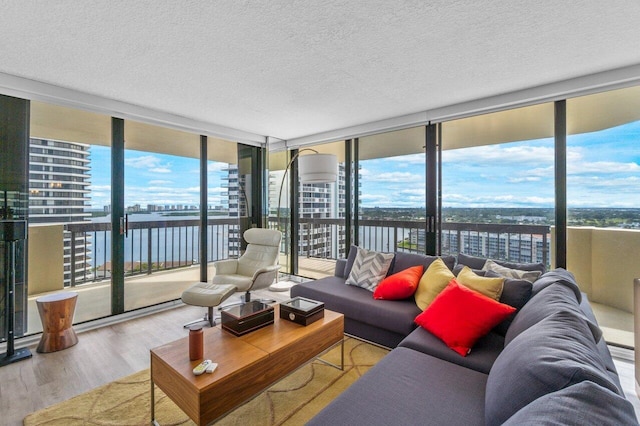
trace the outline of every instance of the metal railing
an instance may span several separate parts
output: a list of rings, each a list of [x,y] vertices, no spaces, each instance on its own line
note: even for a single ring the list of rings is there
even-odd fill
[[[441,235],[442,253],[453,255],[460,253],[516,262],[540,262],[549,265],[550,226],[459,223],[443,223]],[[125,239],[125,275],[129,276],[173,269],[198,264],[200,256],[198,219],[174,220],[130,222],[128,235]],[[111,271],[110,241],[111,223],[82,222],[65,224],[66,241],[70,244],[67,285],[74,286],[78,284],[108,279]],[[425,222],[359,219],[359,246],[372,250],[389,252],[400,251],[424,253],[426,232]],[[298,231],[299,243],[298,255],[308,258],[335,259],[347,257],[349,248],[345,246],[345,224],[343,219],[318,219],[300,218]],[[208,238],[207,261],[239,256],[241,240],[239,219],[235,218],[209,219],[207,228]],[[284,237],[281,249],[283,253],[288,253],[288,239]],[[276,229],[276,218],[269,218],[269,227]],[[282,218],[280,229],[284,229],[286,219]]]
[[[177,220],[129,222],[128,235],[125,239],[125,275],[149,274],[153,272],[193,265],[199,263],[200,250],[199,219]],[[68,285],[73,285],[97,281],[110,278],[111,264],[111,223],[100,223],[84,222],[65,224],[64,229],[67,234],[70,247],[69,276]],[[224,219],[208,219],[207,234],[207,260],[212,261],[239,255],[239,221],[236,217]]]
[[[545,225],[487,224],[446,222],[441,225],[441,252],[445,255],[455,255],[459,253],[515,262],[523,262],[542,263],[549,266],[550,227]],[[424,253],[426,234],[425,222],[415,221],[377,220],[359,219],[359,246],[371,250],[390,252],[400,251]],[[298,231],[299,245],[298,254],[302,256],[329,259],[344,258],[350,249],[344,245],[346,228],[343,219],[320,219],[300,218]],[[269,227],[276,229],[276,218],[269,218]],[[282,252],[288,253],[286,237],[283,241]],[[286,226],[286,219],[281,218],[280,230]]]

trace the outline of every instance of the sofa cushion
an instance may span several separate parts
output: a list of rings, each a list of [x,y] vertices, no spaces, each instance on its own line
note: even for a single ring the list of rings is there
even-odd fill
[[[557,284],[566,286],[568,289],[572,290],[578,302],[580,303],[582,298],[582,293],[573,274],[572,273],[561,268],[557,268],[542,275],[533,285],[532,294],[534,296],[548,286]]]
[[[469,288],[497,301],[500,299],[503,289],[505,278],[501,277],[492,277],[480,276],[476,274],[468,267],[464,267],[457,276],[457,281]]]
[[[483,373],[488,374],[495,360],[504,348],[504,337],[494,332],[490,332],[486,335],[478,339],[469,353],[466,357],[462,357],[448,347],[444,342],[422,327],[418,327],[410,334],[406,338],[402,340],[398,346],[413,349],[424,353]]]
[[[421,265],[423,266],[425,271],[429,267],[431,263],[440,257],[413,253],[400,252],[396,252],[395,257],[390,272],[391,274],[399,272],[412,266]],[[455,257],[451,256],[440,256],[442,260],[449,269],[453,270],[455,263]]]
[[[382,253],[365,249],[358,247],[357,254],[351,270],[345,283],[351,285],[361,287],[373,292],[377,286],[387,274],[394,256],[392,253]]]
[[[419,281],[423,274],[423,265],[416,265],[418,266],[413,266],[389,276],[382,280],[375,290],[373,295],[374,299],[389,300],[397,300],[404,299],[413,296],[417,288]]]
[[[542,263],[516,263],[492,259],[498,264],[508,268],[526,271],[540,271],[543,275],[546,271],[546,266]],[[487,258],[472,256],[462,253],[458,253],[458,263],[468,266],[473,269],[482,269],[486,262]]]
[[[528,281],[532,283],[537,280],[540,276],[542,272],[540,271],[528,271],[510,268],[501,265],[490,259],[487,259],[482,269],[486,271],[492,271],[498,273],[498,274],[507,278],[522,279]]]
[[[443,291],[439,294],[425,311],[416,317],[415,322],[442,340],[448,347],[465,357],[479,338],[485,335],[494,327],[512,313],[516,309],[507,305],[501,304],[493,299],[459,284],[454,277]]]
[[[484,425],[484,396],[487,375],[410,349],[401,347],[393,350],[377,364],[336,398],[307,424],[312,425],[349,425],[353,426],[388,425],[442,425],[457,424],[470,426],[475,425]]]
[[[544,395],[586,380],[599,384],[614,393],[618,392],[617,386],[610,379],[584,319],[569,311],[559,311],[530,327],[506,345],[503,351],[495,361],[488,378],[486,392],[485,419],[487,424],[495,425],[503,423],[523,407]]]
[[[343,278],[347,278],[348,277],[350,273],[356,258],[358,251],[358,247],[354,245],[353,244],[350,248],[346,264],[344,269]]]
[[[442,259],[437,259],[432,262],[425,272],[420,280],[416,291],[414,297],[416,305],[422,310],[426,309],[435,298],[448,284],[454,276]]]
[[[351,319],[360,322],[373,325],[405,336],[415,329],[414,318],[421,312],[412,299],[390,301],[373,299],[371,292],[360,287],[344,285],[344,278],[334,277],[327,277],[322,279],[298,284],[291,289],[291,297],[300,296],[324,302],[327,309],[343,313]]]
[[[538,294],[531,298],[519,312],[515,316],[505,335],[505,346],[510,344],[512,340],[524,331],[542,320],[559,311],[572,312],[583,319],[590,329],[594,343],[601,339],[602,333],[597,324],[590,320],[579,307],[578,303],[575,299],[573,291],[567,287],[562,285],[553,285],[545,288]]]
[[[638,425],[637,420],[633,406],[629,401],[617,394],[590,381],[583,381],[566,388],[544,395],[522,408],[506,421],[503,425],[520,426],[524,425],[535,426],[553,426],[561,424],[569,426],[602,425]]]

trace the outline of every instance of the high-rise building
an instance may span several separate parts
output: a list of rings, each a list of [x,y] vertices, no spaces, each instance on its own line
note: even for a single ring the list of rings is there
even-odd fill
[[[345,240],[344,227],[337,224],[330,224],[326,221],[313,219],[344,219],[346,210],[345,173],[344,164],[339,164],[338,182],[334,183],[310,184],[301,184],[298,201],[300,222],[299,233],[299,254],[312,257],[329,258],[340,258],[345,257]],[[289,207],[288,200],[289,188],[288,181],[282,182],[284,171],[271,171],[269,175],[269,209],[271,217],[276,216],[279,204],[281,215],[288,215]],[[278,203],[279,195],[282,194],[282,200]]]
[[[226,178],[222,178],[228,182],[222,186],[227,186],[227,199],[229,216],[238,218],[246,215],[247,206],[244,187],[245,183],[245,178],[239,176],[237,165],[229,164]],[[228,240],[229,257],[236,257],[240,256],[241,242],[240,229],[239,225],[229,225]]]
[[[31,138],[30,143],[29,166],[29,224],[48,223],[63,223],[83,221],[90,219],[90,214],[87,209],[90,198],[89,193],[90,177],[90,146],[86,144]],[[86,274],[91,268],[89,256],[91,241],[89,235],[78,235],[75,242],[75,268],[76,274]],[[63,238],[64,244],[64,282],[67,286],[71,280],[71,234],[65,230]]]

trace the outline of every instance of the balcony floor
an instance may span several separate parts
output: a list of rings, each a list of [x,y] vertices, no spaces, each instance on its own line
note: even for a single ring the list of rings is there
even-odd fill
[[[183,291],[199,280],[199,266],[191,267],[153,273],[149,275],[139,275],[125,279],[125,310],[128,311],[173,300],[179,299]],[[82,323],[111,315],[111,285],[109,280],[96,283],[86,284],[54,292],[35,294],[28,298],[28,323],[27,334],[34,334],[42,332],[42,325],[40,320],[36,303],[36,299],[44,295],[71,291],[78,292],[78,297],[74,319],[74,323]],[[334,274],[335,260],[308,258],[300,257],[299,276],[315,279]],[[215,273],[214,268],[210,264],[207,276],[212,277]],[[285,293],[274,293],[280,295]]]

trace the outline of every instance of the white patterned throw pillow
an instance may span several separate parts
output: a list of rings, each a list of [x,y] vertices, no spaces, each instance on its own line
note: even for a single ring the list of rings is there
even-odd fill
[[[395,254],[390,253],[381,253],[365,249],[358,247],[357,254],[353,266],[345,284],[361,287],[373,292],[378,285],[385,278]]]

